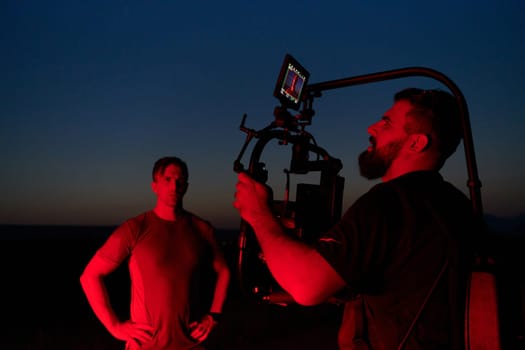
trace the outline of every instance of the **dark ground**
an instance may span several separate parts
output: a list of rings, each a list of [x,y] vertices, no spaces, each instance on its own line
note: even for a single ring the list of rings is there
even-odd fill
[[[0,226],[0,246],[1,306],[0,349],[14,350],[19,349],[72,349],[123,350],[123,342],[113,339],[94,316],[80,287],[79,278],[86,264],[111,231],[112,227],[16,227]],[[286,307],[256,303],[242,296],[235,280],[233,281],[222,319],[210,340],[210,349],[274,349],[337,349],[335,340],[341,308],[334,305],[305,308],[297,306]],[[128,316],[129,298],[129,278],[125,265],[106,279],[109,294],[116,312],[123,317]],[[236,242],[231,239],[222,241],[224,250],[232,269],[236,257]]]
[[[0,299],[1,306],[0,349],[91,349],[104,350],[123,349],[123,343],[112,338],[95,317],[86,300],[79,283],[79,277],[85,265],[111,231],[112,227],[26,227],[0,226],[0,276],[1,280]],[[334,305],[311,307],[290,306],[286,307],[256,303],[242,296],[234,279],[225,308],[224,316],[210,341],[211,349],[245,350],[269,349],[273,350],[312,349],[335,350],[341,307]],[[491,245],[498,262],[496,269],[502,323],[501,327],[505,350],[523,349],[525,327],[525,268],[524,236],[508,235],[500,237]],[[108,289],[116,311],[122,316],[126,315],[129,302],[129,281],[126,268],[121,268],[107,279]],[[230,237],[222,241],[226,256],[234,271],[234,264],[237,257],[236,241]]]

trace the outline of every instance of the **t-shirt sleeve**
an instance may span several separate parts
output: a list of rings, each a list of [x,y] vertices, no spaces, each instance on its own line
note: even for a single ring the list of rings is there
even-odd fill
[[[136,231],[136,226],[130,219],[116,229],[108,238],[96,254],[103,259],[116,265],[120,265],[130,254],[133,246],[134,238]]]
[[[392,213],[392,197],[381,193],[376,190],[372,190],[359,199],[349,208],[338,223],[329,231],[321,235],[314,247],[323,257],[338,273],[345,280],[348,289],[354,293],[358,293],[376,287],[371,283],[375,284],[382,279],[388,256],[389,246],[391,246],[391,235],[396,233],[388,232],[386,228],[394,226],[389,221],[396,217]],[[379,195],[382,200],[377,200]],[[387,210],[390,211],[387,216]]]

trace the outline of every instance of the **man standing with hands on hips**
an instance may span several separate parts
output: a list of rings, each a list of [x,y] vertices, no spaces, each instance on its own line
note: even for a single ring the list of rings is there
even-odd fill
[[[158,199],[153,209],[126,221],[114,231],[88,264],[81,277],[81,284],[94,313],[113,336],[126,342],[126,349],[176,350],[205,349],[203,343],[217,323],[225,300],[230,277],[230,273],[220,248],[215,239],[212,224],[183,209],[183,199],[188,187],[188,171],[186,163],[177,157],[163,157],[154,164],[152,188]],[[112,272],[127,259],[131,280],[130,320],[123,321],[118,318],[111,306],[103,278]],[[206,301],[200,299],[202,287],[211,285],[201,280],[208,270],[215,271],[216,277],[211,305],[207,313],[199,310]]]

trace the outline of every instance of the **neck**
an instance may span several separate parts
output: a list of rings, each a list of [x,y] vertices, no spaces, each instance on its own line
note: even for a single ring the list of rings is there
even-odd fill
[[[438,170],[437,166],[436,166],[435,162],[427,161],[421,161],[416,162],[401,162],[403,161],[393,162],[392,164],[382,178],[382,182],[386,182],[398,177],[412,172],[419,171],[431,171]]]
[[[159,204],[157,204],[155,208],[153,210],[157,216],[161,218],[162,219],[169,221],[176,221],[183,211],[182,206],[176,207],[171,207]]]

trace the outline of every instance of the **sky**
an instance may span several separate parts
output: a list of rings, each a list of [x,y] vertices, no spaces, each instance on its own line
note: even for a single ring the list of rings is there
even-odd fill
[[[0,175],[0,224],[114,225],[152,208],[156,200],[150,186],[153,162],[164,155],[183,157],[190,169],[190,186],[184,202],[186,208],[209,220],[218,228],[237,228],[240,220],[233,206],[236,178],[233,165],[247,136],[239,128],[243,114],[247,114],[246,126],[257,131],[274,121],[273,110],[279,103],[272,94],[284,56],[289,53],[310,71],[310,84],[407,67],[426,67],[442,73],[457,85],[467,100],[484,213],[508,218],[525,213],[524,159],[525,103],[525,2],[520,0],[500,1],[350,1],[112,1],[6,1],[0,3],[0,148],[2,164]],[[444,88],[437,80],[415,76],[325,91],[314,103],[315,116],[306,130],[314,136],[317,144],[344,164],[340,174],[345,178],[344,209],[376,183],[359,177],[357,155],[368,146],[367,126],[379,119],[392,103],[392,94],[405,87]],[[290,147],[270,143],[262,154],[276,198],[284,196],[285,170],[289,165]],[[442,170],[444,177],[468,194],[465,154],[462,145]],[[292,177],[292,196],[295,183],[316,181],[315,175]],[[249,147],[242,161],[247,166],[251,151]]]

